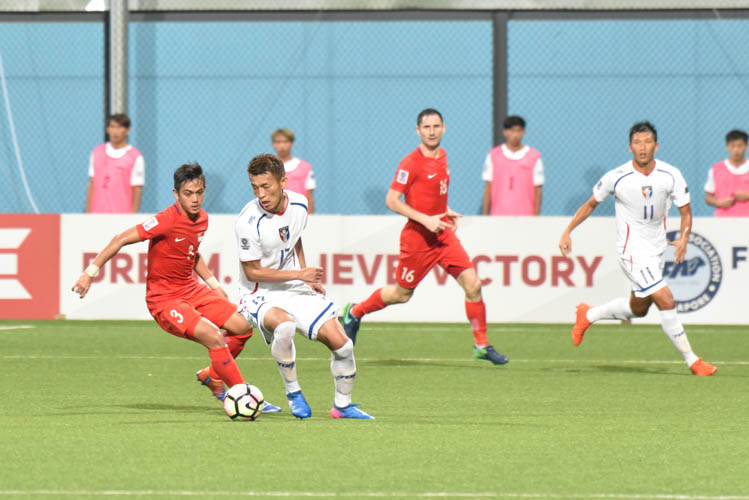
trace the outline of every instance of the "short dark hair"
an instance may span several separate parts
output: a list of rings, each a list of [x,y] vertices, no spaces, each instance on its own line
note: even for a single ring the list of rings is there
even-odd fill
[[[733,141],[738,140],[742,140],[746,145],[749,140],[749,135],[745,131],[737,129],[733,129],[726,134],[726,144]]]
[[[639,133],[650,132],[653,134],[655,142],[657,142],[657,132],[654,125],[648,121],[641,121],[636,123],[630,128],[629,135],[629,141],[631,144],[634,134]]]
[[[107,121],[107,125],[113,121],[117,123],[123,127],[129,129],[131,126],[131,120],[127,114],[121,113],[110,114]]]
[[[516,115],[512,115],[506,117],[503,122],[503,129],[509,129],[516,126],[520,126],[522,129],[526,129],[526,121],[520,116]]]
[[[252,176],[261,175],[267,173],[271,173],[279,182],[285,175],[285,170],[283,162],[277,157],[271,154],[260,154],[251,159],[248,166],[248,173]]]
[[[174,178],[174,189],[178,192],[183,184],[198,179],[202,181],[204,188],[205,186],[205,177],[202,168],[198,162],[192,162],[194,163],[184,164],[175,170],[173,178]]]
[[[417,117],[417,126],[420,126],[422,121],[425,116],[435,115],[439,117],[441,122],[444,122],[442,115],[439,111],[433,108],[426,108],[419,113]]]
[[[281,136],[286,138],[289,141],[293,143],[295,141],[295,137],[294,132],[287,128],[280,128],[273,131],[271,135],[271,141],[275,140],[277,136]]]

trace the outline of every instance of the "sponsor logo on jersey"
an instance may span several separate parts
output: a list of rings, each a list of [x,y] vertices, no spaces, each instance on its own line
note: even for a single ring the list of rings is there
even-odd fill
[[[243,250],[249,250],[250,246],[249,242],[247,238],[242,238],[241,241],[241,245],[240,245]]]
[[[677,312],[691,312],[701,309],[711,302],[719,290],[722,279],[722,265],[718,251],[714,247],[706,238],[699,234],[692,232],[689,237],[685,260],[679,263],[675,262],[672,251],[667,257],[664,265],[663,276],[668,282],[674,296]],[[680,231],[672,231],[667,233],[668,240],[672,241],[679,236]]]
[[[147,231],[151,231],[150,230],[158,225],[158,221],[156,217],[155,216],[148,219],[142,224],[143,228]]]
[[[408,180],[409,172],[404,170],[398,170],[396,181],[397,182],[401,184],[406,184]]]
[[[285,242],[289,240],[290,235],[289,226],[286,226],[279,228],[279,234],[281,241]]]
[[[644,198],[647,199],[651,198],[653,194],[653,190],[652,186],[642,186],[641,189],[642,189],[642,193]]]

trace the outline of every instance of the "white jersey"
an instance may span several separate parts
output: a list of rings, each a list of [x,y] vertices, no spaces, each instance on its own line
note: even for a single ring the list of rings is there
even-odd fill
[[[282,270],[296,270],[301,269],[295,250],[295,246],[299,240],[306,225],[308,212],[307,198],[303,195],[289,191],[283,191],[288,198],[287,207],[283,213],[276,214],[265,211],[256,198],[247,203],[235,222],[235,226],[240,264],[240,294],[285,290],[302,287],[307,290],[306,284],[300,280],[277,282],[265,282],[257,283],[249,280],[242,269],[241,262],[259,261],[261,267]]]
[[[610,195],[614,195],[617,230],[617,248],[620,254],[641,257],[657,257],[663,253],[667,246],[665,222],[672,201],[678,208],[690,203],[690,196],[685,179],[677,168],[659,160],[655,160],[655,168],[647,176],[637,171],[631,161],[606,173],[593,189],[593,196],[600,203]]]

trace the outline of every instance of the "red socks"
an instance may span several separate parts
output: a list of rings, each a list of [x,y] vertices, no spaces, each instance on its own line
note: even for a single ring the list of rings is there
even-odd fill
[[[214,373],[230,387],[244,382],[243,378],[235,361],[231,354],[229,348],[225,346],[220,348],[209,349],[209,354],[211,361],[211,367],[210,374],[213,378]]]
[[[246,341],[253,336],[251,332],[250,334],[237,336],[227,336],[226,339],[227,345],[232,356],[236,359],[240,354],[243,351]]]
[[[227,345],[232,357],[236,359],[243,350],[248,339],[252,337],[253,333],[239,336],[226,336]],[[214,380],[222,380],[212,363],[209,367],[209,376]]]
[[[366,300],[355,305],[351,310],[352,315],[359,318],[366,314],[380,310],[387,306],[383,301],[381,297],[381,288],[374,291]]]
[[[474,344],[479,347],[486,347],[488,343],[486,332],[487,327],[486,322],[486,309],[483,300],[478,302],[473,302],[465,301],[465,306],[466,314],[474,334]]]

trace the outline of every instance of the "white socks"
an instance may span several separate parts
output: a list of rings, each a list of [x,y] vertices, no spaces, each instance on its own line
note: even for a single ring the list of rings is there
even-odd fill
[[[334,377],[335,389],[334,403],[336,407],[343,408],[351,404],[351,394],[354,384],[356,372],[356,366],[354,356],[354,344],[349,338],[346,343],[340,348],[331,352],[331,360],[330,369]]]
[[[605,319],[612,319],[625,320],[633,317],[634,315],[631,311],[628,298],[620,297],[602,305],[591,307],[587,312],[586,316],[589,322],[594,322]]]
[[[284,382],[285,388],[287,394],[301,390],[297,377],[295,361],[295,346],[293,340],[296,330],[296,326],[294,322],[288,321],[278,325],[274,331],[273,340],[271,346],[271,352],[273,357],[276,362]]]
[[[678,318],[674,308],[669,310],[660,310],[662,328],[678,351],[682,354],[687,365],[690,366],[699,358],[693,352],[686,335],[685,331]]]

